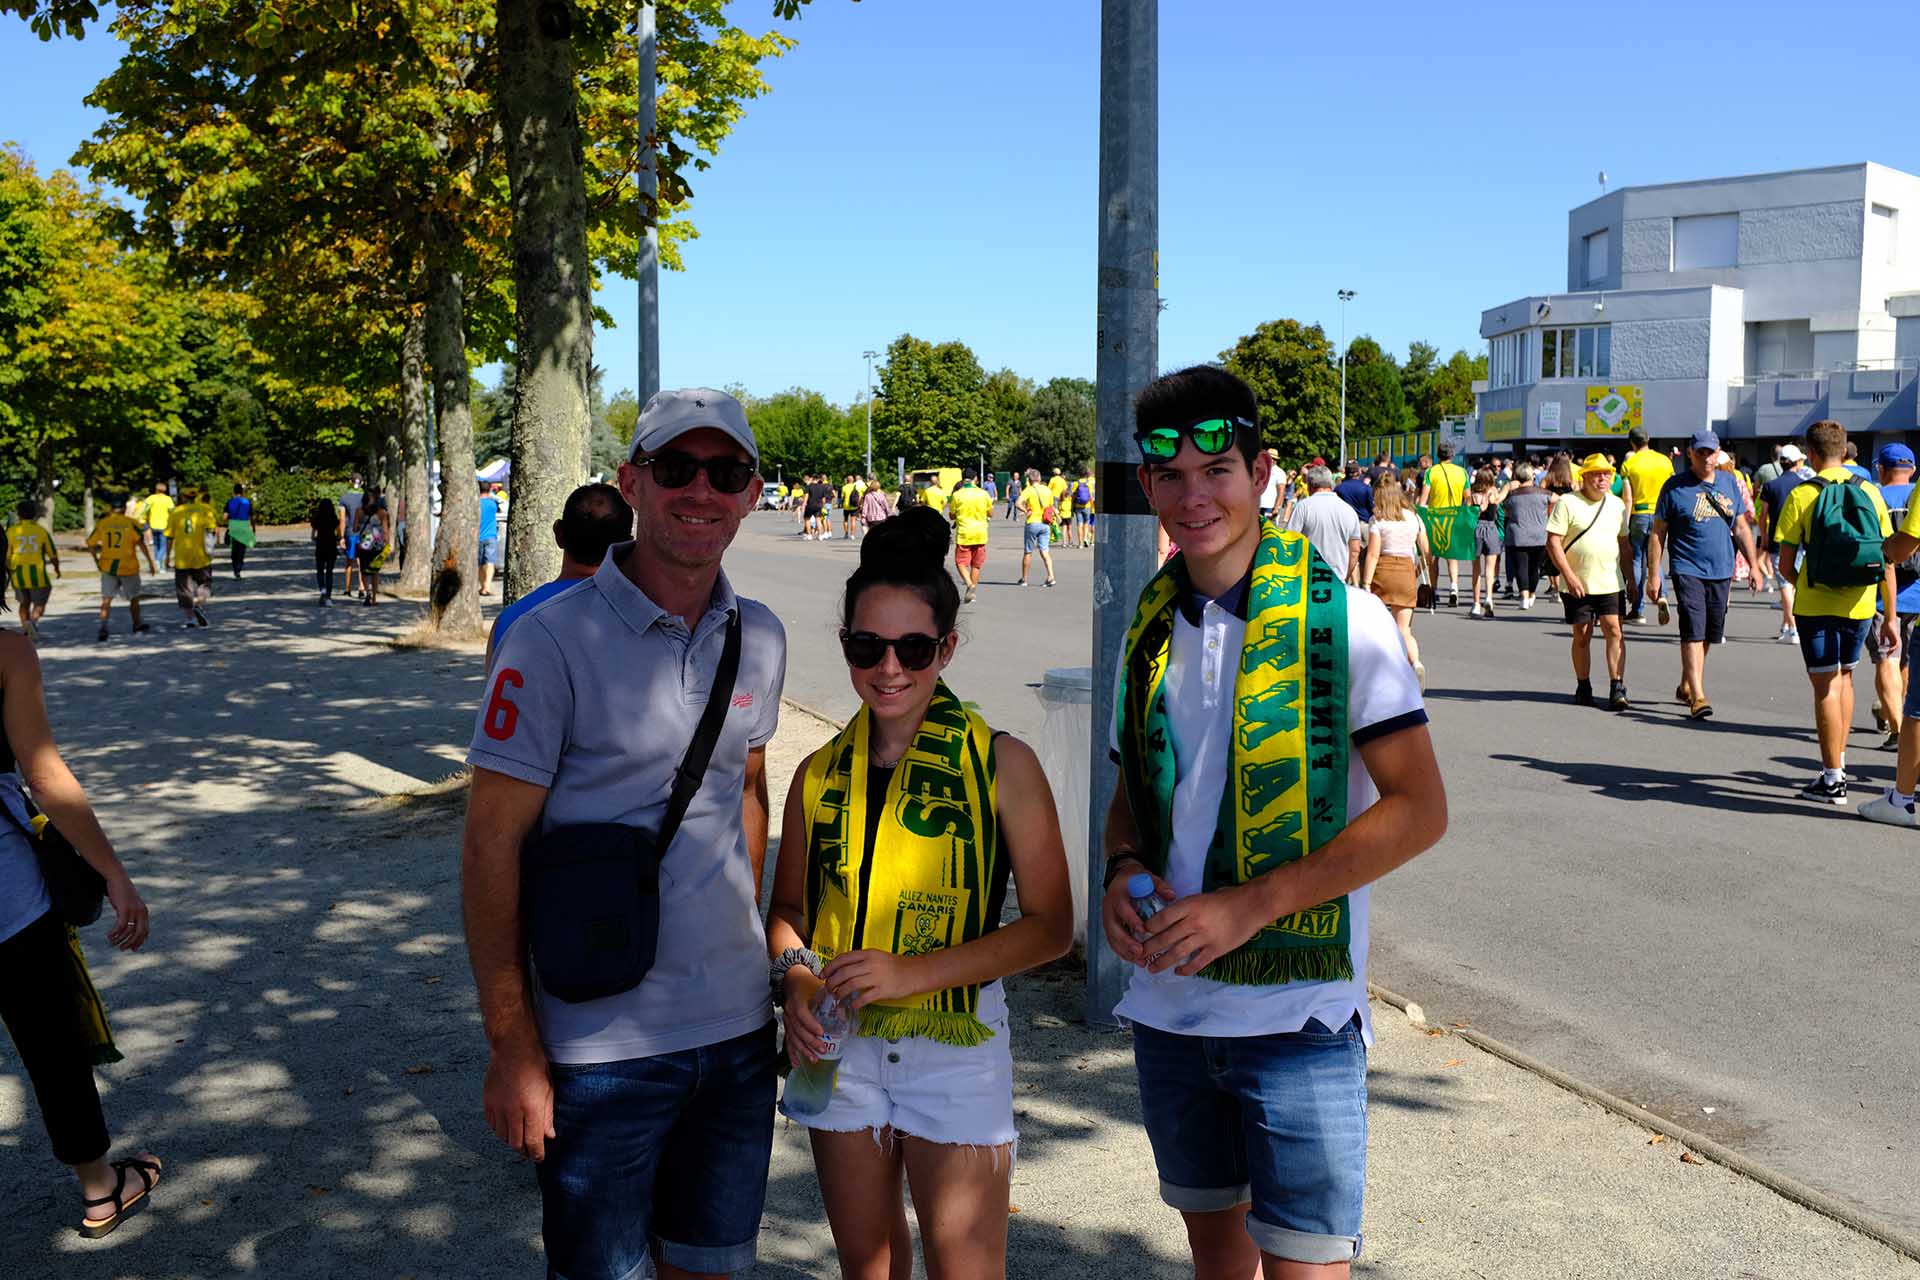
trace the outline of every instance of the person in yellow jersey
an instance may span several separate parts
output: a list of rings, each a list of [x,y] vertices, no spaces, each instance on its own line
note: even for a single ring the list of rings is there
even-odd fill
[[[1074,516],[1078,534],[1078,545],[1090,549],[1094,544],[1095,482],[1091,464],[1083,467],[1073,490]]]
[[[1439,510],[1459,507],[1466,503],[1470,478],[1465,468],[1452,461],[1456,446],[1444,440],[1437,447],[1439,461],[1425,471],[1417,506]],[[1449,585],[1449,607],[1457,607],[1460,561],[1445,560]],[[1439,559],[1430,556],[1428,562],[1429,580],[1434,587],[1432,611],[1438,607]]]
[[[1672,461],[1666,454],[1649,446],[1647,431],[1637,426],[1628,432],[1630,449],[1620,468],[1631,502],[1629,541],[1632,552],[1632,580],[1626,587],[1627,624],[1644,623],[1644,607],[1649,569],[1647,558],[1648,542],[1661,489],[1677,474]]]
[[[132,635],[150,631],[150,625],[142,621],[139,600],[142,582],[139,570],[139,557],[146,556],[148,572],[157,574],[157,568],[140,526],[135,520],[116,510],[99,521],[85,541],[101,574],[98,641],[108,640],[111,604],[116,597],[124,599],[129,606]]]
[[[955,527],[955,564],[966,587],[963,603],[974,602],[985,561],[992,510],[992,497],[979,485],[974,471],[966,470],[960,484],[948,500],[949,515]]]
[[[182,613],[181,630],[210,626],[203,607],[211,595],[211,555],[206,541],[217,525],[217,514],[196,487],[182,490],[186,500],[173,508],[167,529],[166,563],[174,570],[176,601]]]
[[[931,508],[945,515],[947,507],[948,495],[946,490],[942,489],[936,479],[919,492],[918,504]]]
[[[51,533],[38,519],[40,512],[38,503],[28,498],[17,505],[17,521],[7,529],[7,548],[9,576],[15,591],[24,633],[37,644],[37,626],[44,615],[51,591],[50,565],[52,576],[61,576],[58,552]]]
[[[860,507],[865,493],[865,482],[857,475],[849,473],[844,480],[841,491],[843,518],[843,537],[851,541],[861,533]]]
[[[1059,543],[1066,540],[1061,529],[1069,523],[1070,507],[1067,497],[1068,485],[1060,469],[1056,467],[1047,483],[1056,513],[1050,534],[1050,542]]]
[[[164,564],[166,556],[167,532],[175,502],[164,483],[157,483],[152,493],[140,501],[133,511],[134,518],[143,524],[150,537],[150,557]]]
[[[1065,545],[1071,547],[1078,547],[1077,528],[1074,517],[1074,488],[1056,470],[1055,479],[1061,480],[1061,488],[1056,494],[1057,526],[1062,532],[1062,539]]]
[[[1039,553],[1046,571],[1045,587],[1055,586],[1054,568],[1050,555],[1050,526],[1046,518],[1048,511],[1053,508],[1053,496],[1049,487],[1041,483],[1038,469],[1029,467],[1025,472],[1026,483],[1019,496],[1019,503],[1025,515],[1025,527],[1020,576],[1016,586],[1028,586],[1028,571],[1032,556]]]

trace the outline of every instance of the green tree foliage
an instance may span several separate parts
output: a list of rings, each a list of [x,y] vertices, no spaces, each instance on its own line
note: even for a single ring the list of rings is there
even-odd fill
[[[746,405],[761,455],[760,472],[770,480],[821,472],[837,477],[863,469],[864,442],[864,412],[857,423],[818,392],[796,387],[767,398],[750,399]]]
[[[1422,416],[1422,408],[1438,363],[1438,349],[1430,343],[1415,341],[1410,344],[1407,358],[1399,366],[1401,388],[1405,402],[1414,415],[1415,429],[1424,430],[1433,428],[1436,424]]]
[[[1023,377],[1005,367],[987,377],[984,392],[994,424],[994,431],[1003,451],[1015,438],[1025,423],[1034,401],[1036,389],[1032,380]]]
[[[1474,410],[1473,381],[1487,379],[1487,358],[1484,352],[1470,357],[1465,350],[1457,350],[1444,365],[1439,367],[1414,406],[1423,426],[1435,425],[1443,417],[1469,415]]]
[[[1399,367],[1391,355],[1369,336],[1363,335],[1350,342],[1347,357],[1347,428],[1349,437],[1385,435],[1413,429],[1413,416],[1408,407],[1401,384]]]
[[[1279,450],[1283,460],[1305,459],[1317,454],[1330,456],[1337,450],[1339,390],[1334,348],[1321,327],[1284,319],[1263,323],[1220,356],[1224,367],[1250,384],[1259,404],[1261,433],[1266,444]]]
[[[622,389],[606,405],[604,415],[604,433],[596,432],[592,460],[592,470],[611,481],[620,463],[625,460],[635,431],[641,406],[633,390]]]
[[[876,466],[904,455],[909,469],[933,466],[962,466],[999,453],[998,427],[985,392],[987,378],[976,356],[966,344],[955,340],[936,345],[906,333],[888,346],[884,365],[878,370],[880,386],[875,406],[874,427]]]
[[[1030,408],[1005,456],[1005,466],[1017,472],[1033,466],[1046,477],[1055,467],[1074,477],[1093,456],[1096,428],[1096,384],[1081,378],[1054,378],[1034,394]]]

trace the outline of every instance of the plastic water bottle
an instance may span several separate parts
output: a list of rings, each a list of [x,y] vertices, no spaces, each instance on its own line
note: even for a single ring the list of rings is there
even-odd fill
[[[1128,879],[1127,890],[1133,908],[1143,923],[1164,908],[1167,903],[1158,895],[1152,875],[1138,872]],[[1135,935],[1138,941],[1146,942],[1150,935],[1144,930],[1136,930]]]
[[[817,1116],[825,1111],[831,1100],[846,1039],[854,1034],[854,1016],[829,992],[822,988],[812,1005],[813,1013],[823,1032],[826,1043],[818,1060],[811,1063],[797,1063],[790,1069],[784,1095],[784,1106],[791,1115],[801,1118]]]

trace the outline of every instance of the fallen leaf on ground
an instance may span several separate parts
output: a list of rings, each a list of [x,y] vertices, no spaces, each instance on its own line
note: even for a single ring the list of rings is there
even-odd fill
[[[435,1068],[432,1064],[424,1063],[420,1063],[406,1068],[405,1073],[409,1075],[416,1075],[431,1074],[435,1072]]]
[[[1448,1068],[1464,1064],[1465,1060],[1457,1058],[1441,1064],[1443,1068]]]
[[[1668,1140],[1665,1134],[1656,1134],[1648,1140],[1648,1145],[1658,1145]]]
[[[215,1204],[214,1199],[203,1199],[199,1202],[204,1206],[211,1206]]]
[[[1018,1214],[1021,1212],[1021,1208],[1016,1205],[1009,1205],[1009,1214]]]
[[[427,985],[433,985],[438,984],[443,980],[441,976],[434,975],[422,978],[422,982]]]
[[[1697,1165],[1702,1165],[1707,1163],[1689,1151],[1683,1151],[1680,1157],[1681,1162]]]

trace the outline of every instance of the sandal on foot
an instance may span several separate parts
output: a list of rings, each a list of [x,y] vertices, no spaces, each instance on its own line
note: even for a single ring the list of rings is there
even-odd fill
[[[112,1204],[113,1212],[105,1218],[84,1217],[78,1229],[81,1236],[91,1239],[101,1238],[111,1233],[127,1218],[138,1212],[146,1203],[150,1192],[159,1184],[162,1165],[159,1161],[136,1158],[113,1160],[109,1165],[116,1173],[116,1188],[108,1196],[96,1199],[83,1199],[83,1205],[90,1209],[102,1205]],[[141,1188],[130,1196],[126,1195],[128,1170],[138,1173],[142,1182]]]

